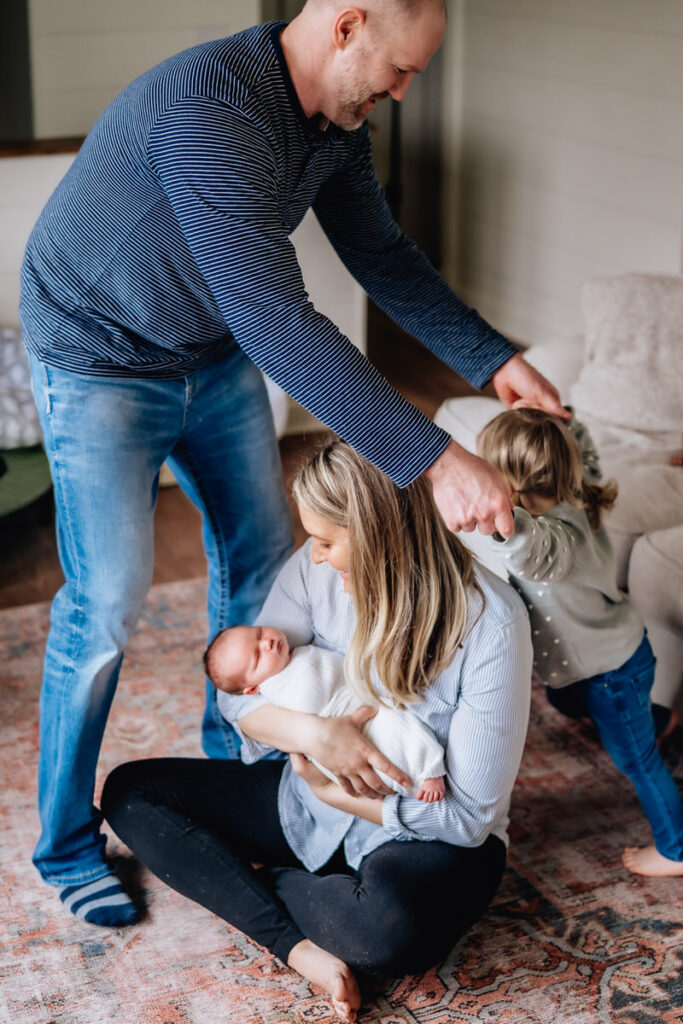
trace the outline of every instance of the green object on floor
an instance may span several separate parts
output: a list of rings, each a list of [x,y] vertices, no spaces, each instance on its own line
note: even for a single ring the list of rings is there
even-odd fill
[[[0,455],[6,466],[6,471],[0,478],[0,517],[25,507],[31,504],[50,490],[52,485],[48,461],[41,444],[35,446],[1,450]]]

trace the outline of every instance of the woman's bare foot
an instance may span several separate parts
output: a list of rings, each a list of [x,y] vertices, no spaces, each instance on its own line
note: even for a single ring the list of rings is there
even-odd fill
[[[654,845],[642,848],[627,847],[622,856],[622,861],[627,868],[634,873],[649,876],[683,876],[683,861],[676,861],[666,858],[657,851]]]
[[[355,1022],[361,1001],[360,994],[355,977],[347,964],[305,938],[293,947],[288,958],[288,965],[315,985],[321,987],[330,994],[334,1008],[340,1019],[345,1022]]]

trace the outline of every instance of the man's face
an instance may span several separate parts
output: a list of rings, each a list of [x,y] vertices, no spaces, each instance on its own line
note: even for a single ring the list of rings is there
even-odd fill
[[[278,673],[289,663],[292,653],[285,634],[273,627],[249,626],[240,626],[231,631],[227,640],[219,651],[219,672],[222,677],[240,679],[243,685],[243,692],[257,692],[259,685],[265,680]]]
[[[361,126],[379,100],[390,96],[399,101],[403,99],[414,75],[425,69],[434,53],[441,44],[445,30],[445,10],[439,0],[426,2],[411,15],[403,14],[372,39],[366,24],[350,38],[345,48],[338,51],[332,75],[332,94],[327,115],[331,121],[344,130],[354,130]]]

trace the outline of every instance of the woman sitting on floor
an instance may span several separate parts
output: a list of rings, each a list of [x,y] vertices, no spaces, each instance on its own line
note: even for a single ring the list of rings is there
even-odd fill
[[[446,750],[446,797],[430,804],[392,793],[377,774],[378,769],[406,785],[408,780],[362,737],[359,726],[376,712],[369,706],[335,720],[277,708],[260,698],[219,694],[220,709],[243,736],[242,761],[162,759],[131,762],[116,769],[106,782],[101,807],[116,832],[151,870],[178,891],[213,911],[310,980],[329,991],[343,1020],[353,1020],[361,1000],[354,972],[382,977],[421,972],[442,959],[489,905],[504,872],[510,795],[521,758],[528,718],[532,653],[526,609],[511,587],[478,565],[445,526],[422,477],[401,490],[344,442],[332,441],[300,471],[293,488],[302,520],[312,539],[291,557],[277,578],[258,620],[281,628],[292,646],[311,642],[346,654],[347,676],[371,706],[381,700],[416,715],[429,726]],[[301,755],[313,757],[341,780],[337,786]],[[289,760],[260,759],[271,749],[290,752]]]

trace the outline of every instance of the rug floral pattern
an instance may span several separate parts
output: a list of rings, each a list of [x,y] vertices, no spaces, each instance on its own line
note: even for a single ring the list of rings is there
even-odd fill
[[[623,846],[650,841],[634,795],[605,758],[589,725],[564,722],[546,703],[540,690],[534,694],[529,738],[513,802],[510,855],[504,882],[487,916],[443,964],[424,975],[399,979],[365,992],[360,1024],[672,1024],[683,1020],[683,984],[681,980],[683,880],[637,879],[620,866]],[[133,862],[114,838],[109,850],[120,859],[121,873],[149,909],[140,925],[118,931],[96,929],[66,914],[29,863],[37,829],[33,784],[38,744],[37,700],[48,609],[45,604],[0,612],[0,683],[3,777],[0,799],[0,884],[5,911],[0,944],[0,1021],[23,1024],[330,1024],[335,1020],[329,1001],[270,955],[200,907],[190,904]],[[102,754],[98,786],[112,767],[123,760],[167,754],[199,756],[198,729],[202,703],[201,655],[205,625],[203,580],[154,587],[126,659]],[[667,751],[669,763],[680,782],[683,771],[681,743]]]

